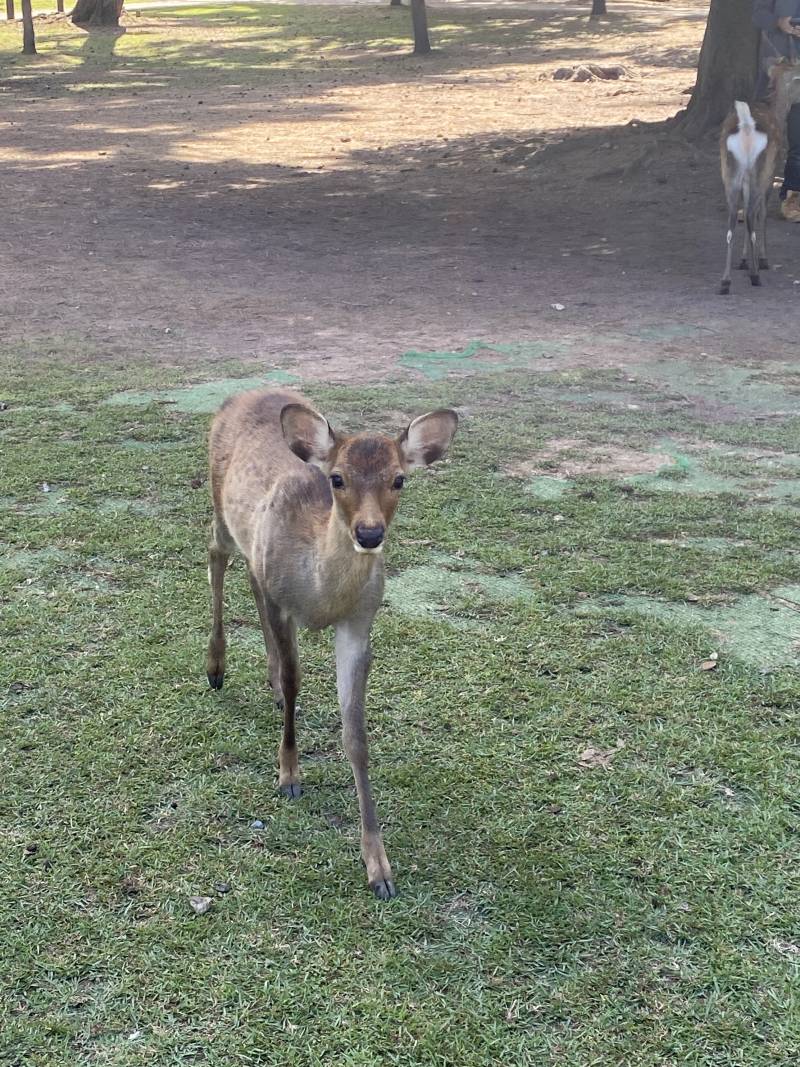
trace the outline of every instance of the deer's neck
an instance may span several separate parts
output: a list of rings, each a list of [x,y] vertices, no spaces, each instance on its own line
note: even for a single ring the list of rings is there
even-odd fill
[[[336,589],[343,593],[347,587],[361,588],[376,567],[383,569],[383,553],[372,553],[358,552],[355,548],[349,531],[333,507],[329,516],[323,537],[320,541],[317,568],[319,577],[324,588],[329,589]]]
[[[781,79],[775,83],[772,104],[772,108],[775,119],[782,129],[783,129],[787,121],[789,112],[795,101],[789,91],[789,85]]]

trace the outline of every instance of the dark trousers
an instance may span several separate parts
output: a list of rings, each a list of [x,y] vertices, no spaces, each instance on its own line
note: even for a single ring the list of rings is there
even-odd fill
[[[789,191],[800,191],[800,104],[796,104],[789,111],[787,135],[788,145],[787,158],[783,184],[780,195],[783,199]]]

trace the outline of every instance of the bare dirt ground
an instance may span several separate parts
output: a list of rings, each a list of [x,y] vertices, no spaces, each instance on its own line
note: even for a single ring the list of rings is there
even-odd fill
[[[620,364],[671,354],[738,361],[795,359],[800,291],[800,229],[772,221],[772,272],[758,291],[740,274],[728,299],[715,295],[724,252],[724,219],[715,143],[691,147],[659,124],[684,106],[693,77],[707,5],[613,4],[611,18],[592,24],[575,4],[504,4],[474,12],[467,30],[448,29],[447,8],[433,9],[436,56],[421,61],[392,43],[376,53],[345,43],[278,64],[267,81],[246,65],[218,71],[205,86],[195,72],[173,76],[166,56],[162,71],[112,61],[117,35],[81,32],[80,62],[64,71],[47,51],[36,64],[0,71],[0,155],[5,203],[0,251],[0,328],[6,340],[34,341],[102,358],[190,364],[194,359],[247,359],[328,380],[385,379],[406,350],[457,350],[472,340],[557,343],[552,363]],[[627,68],[621,80],[554,81],[555,69],[588,61]],[[160,32],[172,15],[126,14],[129,41]],[[174,36],[204,34],[202,63],[217,61],[207,29],[175,16]]]

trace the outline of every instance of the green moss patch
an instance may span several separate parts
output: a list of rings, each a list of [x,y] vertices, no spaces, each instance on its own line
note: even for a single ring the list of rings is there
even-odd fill
[[[431,381],[438,381],[452,374],[499,372],[526,366],[564,351],[569,346],[561,342],[543,341],[522,342],[509,344],[496,344],[479,341],[473,341],[460,351],[407,351],[399,359],[399,365],[419,372]]]
[[[687,603],[670,603],[640,596],[628,596],[584,603],[578,609],[578,615],[609,614],[613,618],[619,618],[632,613],[661,620],[699,627],[708,631],[711,644],[721,643],[721,647],[748,663],[763,669],[773,669],[784,666],[800,667],[800,585],[779,587],[767,593],[737,598],[734,603],[717,605],[702,605]]]
[[[534,592],[525,580],[518,576],[503,576],[482,572],[468,561],[453,562],[440,556],[433,562],[407,568],[387,581],[385,600],[392,610],[412,618],[442,619],[456,626],[470,627],[481,626],[482,615],[496,607],[512,603],[533,604],[536,599]]]
[[[207,414],[215,412],[226,398],[243,391],[273,385],[295,384],[300,380],[298,376],[284,370],[276,370],[259,377],[222,379],[171,390],[128,390],[113,394],[104,403],[115,406],[142,406],[154,403],[172,406],[173,410],[189,414]]]

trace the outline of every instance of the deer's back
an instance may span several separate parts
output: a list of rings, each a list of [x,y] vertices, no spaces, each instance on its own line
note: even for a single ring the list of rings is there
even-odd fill
[[[243,553],[249,560],[255,526],[263,522],[265,510],[270,507],[282,523],[293,522],[301,533],[327,514],[331,505],[331,494],[327,480],[320,471],[306,464],[290,451],[284,439],[280,421],[280,413],[288,403],[305,403],[304,398],[291,389],[255,390],[236,395],[225,402],[212,423],[210,438],[210,482],[215,513],[222,518]]]

